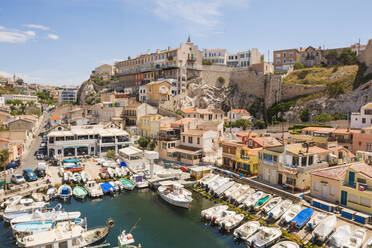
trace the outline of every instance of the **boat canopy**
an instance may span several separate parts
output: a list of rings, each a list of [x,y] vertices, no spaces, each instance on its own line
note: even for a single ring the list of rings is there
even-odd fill
[[[110,183],[106,182],[107,183],[103,183],[100,185],[104,193],[111,192],[109,191],[114,191],[115,189]]]
[[[296,226],[300,228],[301,227],[310,219],[313,214],[314,210],[313,208],[306,208],[296,215],[291,221],[291,223],[295,224]]]

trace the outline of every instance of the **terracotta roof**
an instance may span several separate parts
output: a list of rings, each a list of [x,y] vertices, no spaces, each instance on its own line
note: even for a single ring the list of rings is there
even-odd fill
[[[372,178],[372,166],[366,164],[362,162],[363,163],[359,163],[351,165],[350,168],[362,174],[367,177]]]
[[[196,118],[183,118],[181,119],[180,119],[176,121],[172,122],[172,126],[173,124],[176,125],[180,125],[191,122],[192,121],[194,121],[198,119]]]
[[[370,127],[365,127],[361,129],[363,130],[371,130],[372,128],[372,126],[368,126]],[[359,129],[358,131],[360,131]]]
[[[193,108],[188,108],[186,109],[181,109],[182,112],[186,114],[195,114],[198,112]]]
[[[251,139],[263,147],[276,146],[278,146],[282,144],[282,143],[275,138],[273,137],[252,137]]]
[[[325,153],[329,152],[329,150],[321,148],[322,147],[314,146],[309,146],[308,152],[306,153],[307,148],[302,146],[302,144],[288,144],[286,148],[288,152],[290,152],[294,154],[300,154],[300,152],[303,154],[318,154]]]
[[[358,130],[354,130],[348,129],[350,130],[343,128],[336,128],[336,130],[331,133],[338,134],[349,134],[359,133],[362,131]]]
[[[0,142],[1,141],[9,142],[9,139],[5,138],[0,138]]]
[[[336,128],[323,128],[325,127],[321,128],[318,130],[313,132],[322,133],[331,133],[336,130],[334,129]]]
[[[60,120],[63,118],[60,116],[51,116],[50,119],[53,120]]]
[[[256,136],[259,136],[251,130],[247,130],[245,131],[240,131],[236,133],[236,136],[239,137]]]
[[[344,165],[332,167],[328,167],[323,169],[316,170],[311,173],[313,175],[331,179],[336,180],[343,180],[345,174],[350,165],[349,163],[348,165]]]
[[[207,132],[207,130],[203,130],[193,129],[192,130],[188,130],[184,132],[180,133],[183,135],[199,136],[205,134],[203,133]]]
[[[367,109],[372,109],[372,102],[368,103],[361,107]]]
[[[342,150],[348,153],[348,155],[350,158],[354,158],[355,156],[352,152],[344,147],[332,147],[334,148],[330,148],[328,149],[332,152],[340,152],[338,151]]]
[[[264,148],[257,148],[251,149],[247,147],[243,147],[243,149],[248,151],[248,154],[257,155],[258,155],[259,151],[263,149]]]
[[[250,114],[247,110],[243,109],[232,109],[231,111],[237,114]]]
[[[172,83],[168,81],[164,80],[159,80],[161,81],[154,81],[147,84],[148,85],[154,85],[158,84],[165,83],[172,85]]]
[[[301,130],[303,131],[317,131],[321,129],[321,127],[306,127]]]

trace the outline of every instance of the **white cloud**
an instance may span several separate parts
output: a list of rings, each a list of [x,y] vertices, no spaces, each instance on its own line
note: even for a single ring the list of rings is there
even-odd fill
[[[52,39],[53,40],[58,40],[59,38],[59,36],[55,34],[48,34],[48,38]]]
[[[0,26],[0,30],[6,29],[2,26]]]
[[[30,36],[34,36],[37,34],[33,31],[27,31],[24,33]]]
[[[34,37],[35,37],[36,33],[33,31],[26,31],[12,30],[8,30],[4,28],[3,28],[1,29],[0,30],[0,42],[15,43],[20,43],[25,42],[30,39]]]
[[[49,30],[49,27],[41,25],[33,24],[26,24],[22,26],[35,29],[45,30],[43,31],[48,30]]]

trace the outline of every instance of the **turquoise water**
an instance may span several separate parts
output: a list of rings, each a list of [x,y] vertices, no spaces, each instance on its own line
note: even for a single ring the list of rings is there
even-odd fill
[[[110,216],[115,222],[115,226],[111,230],[107,238],[112,247],[117,246],[117,237],[123,229],[128,231],[136,222],[140,218],[142,219],[132,233],[133,234],[137,245],[139,241],[144,248],[165,248],[178,247],[183,248],[198,247],[205,248],[240,247],[245,247],[244,245],[235,243],[232,234],[220,233],[216,227],[212,227],[200,221],[200,211],[213,205],[211,201],[201,197],[199,194],[193,193],[192,209],[183,209],[172,206],[165,202],[154,192],[150,190],[146,190],[141,192],[135,191],[122,193],[113,197],[107,196],[97,200],[77,201],[73,199],[70,202],[62,203],[64,209],[70,211],[81,211],[83,217],[87,217],[88,224],[88,228],[104,225]],[[0,225],[0,248],[7,247],[7,248],[16,247],[13,239],[11,235],[11,231],[7,225]],[[52,206],[56,205],[59,201],[51,202]]]

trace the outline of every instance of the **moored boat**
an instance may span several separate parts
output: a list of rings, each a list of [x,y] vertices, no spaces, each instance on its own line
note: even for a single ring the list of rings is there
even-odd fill
[[[247,192],[243,194],[236,198],[234,199],[236,200],[234,200],[236,204],[240,204],[242,203],[250,197],[255,193],[255,190],[251,188],[250,188],[246,191]]]
[[[268,214],[270,218],[272,218],[274,220],[278,220],[284,213],[290,209],[292,205],[292,201],[290,200],[285,200],[281,202],[276,206],[272,209],[270,211]]]
[[[220,225],[221,228],[227,230],[225,231],[229,232],[236,227],[243,221],[244,217],[244,215],[242,214],[237,214],[235,215],[230,217],[223,220]]]
[[[232,202],[238,202],[238,198],[239,198],[243,195],[247,193],[251,190],[249,185],[242,185],[242,186],[237,189],[237,190],[232,193],[230,199],[228,199]]]
[[[312,217],[308,223],[309,224],[307,224],[310,229],[311,230],[312,230],[320,223],[326,218],[328,217],[328,214],[321,212],[316,213],[313,217]]]
[[[212,207],[201,211],[201,218],[206,218],[204,219],[209,220],[213,218],[213,216],[214,216],[219,213],[223,213],[221,212],[228,209],[228,206],[226,205],[218,205],[213,207]]]
[[[343,248],[360,248],[362,245],[366,237],[366,229],[362,228],[360,228],[352,232],[348,241],[343,246]]]
[[[139,246],[131,245],[136,242],[135,241],[133,235],[130,233],[126,233],[126,232],[124,229],[118,237],[118,248],[140,248],[141,246],[141,244],[137,245]]]
[[[18,204],[22,198],[22,196],[18,195],[10,197],[1,204],[1,208],[6,208],[8,206],[13,206]]]
[[[297,243],[290,241],[285,240],[285,241],[278,242],[278,243],[272,246],[272,248],[298,248],[300,247]]]
[[[232,186],[236,183],[235,182],[231,181],[227,183],[222,185],[222,186],[215,190],[215,192],[214,192],[217,197],[219,197],[227,190]]]
[[[248,246],[258,248],[270,247],[273,244],[279,239],[282,234],[281,230],[279,228],[267,227],[261,227],[256,233],[249,238],[248,238],[246,242],[247,242]]]
[[[88,193],[87,190],[83,187],[79,186],[75,186],[73,189],[73,196],[79,199],[84,199]]]
[[[234,192],[235,191],[239,189],[242,185],[239,183],[234,182],[234,184],[228,189],[223,193],[223,197],[227,199],[231,198],[230,197]]]
[[[314,212],[314,209],[312,208],[308,208],[304,209],[295,216],[290,222],[290,223],[292,226],[292,228],[296,228],[300,229],[309,221],[312,216]]]
[[[133,175],[132,175],[130,179],[131,179],[131,181],[135,183],[136,187],[140,189],[142,188],[146,188],[148,187],[148,183],[144,178],[144,174],[142,173],[138,173]]]
[[[264,194],[264,196],[259,199],[254,206],[254,210],[256,210],[256,211],[263,207],[269,200],[271,197],[271,195],[269,194]]]
[[[265,213],[267,213],[275,207],[282,201],[281,197],[275,197],[271,199],[270,199],[265,206],[262,207],[262,211]]]
[[[100,186],[97,182],[92,180],[93,181],[88,181],[84,186],[85,190],[86,189],[89,196],[89,197],[94,198],[103,196],[104,193],[103,192]]]
[[[124,189],[129,190],[133,190],[135,187],[135,182],[134,184],[131,180],[123,178],[121,179],[120,180],[120,181],[122,184],[124,188]]]
[[[372,237],[368,239],[364,245],[363,248],[371,248],[372,246]]]
[[[16,205],[9,206],[5,209],[3,217],[4,222],[8,222],[17,217],[27,214],[32,213],[33,211],[46,209],[45,208],[47,204],[48,203],[42,202],[34,202],[31,198],[31,201],[20,201],[20,203]]]
[[[244,200],[243,205],[244,207],[249,209],[250,208],[254,207],[257,201],[262,198],[265,194],[265,193],[261,191],[258,191],[254,193]]]
[[[57,188],[53,187],[49,188],[46,193],[46,194],[49,198],[50,199],[54,199],[57,195],[58,191]]]
[[[224,220],[233,216],[237,214],[236,213],[235,211],[225,210],[219,213],[216,213],[216,215],[212,217],[214,218],[212,219],[216,225],[220,226],[221,224]]]
[[[114,187],[108,182],[104,182],[106,183],[101,183],[99,184],[104,194],[111,194],[115,193],[115,187]]]
[[[335,231],[330,237],[328,242],[331,247],[335,247],[340,248],[349,241],[349,240],[351,233],[351,229],[350,225],[343,225],[338,227],[337,227]],[[319,227],[322,223],[318,225]]]
[[[325,218],[324,218],[322,222],[318,224],[312,233],[314,239],[319,240],[317,241],[325,242],[326,240],[336,227],[337,223],[337,218],[335,215],[331,215]]]
[[[175,183],[170,187],[168,186],[159,186],[158,191],[158,193],[162,199],[174,206],[185,208],[190,208],[191,206],[192,198],[190,193],[185,190],[183,186],[181,184]]]
[[[236,229],[234,231],[234,238],[236,239],[240,239],[246,241],[246,240],[260,229],[260,223],[257,221],[250,221],[245,223]]]
[[[289,210],[284,213],[281,219],[281,223],[284,224],[288,224],[302,209],[303,208],[299,205],[297,204],[290,206]]]
[[[70,186],[66,184],[62,185],[58,188],[58,193],[57,193],[60,199],[61,198],[63,200],[69,200],[72,195],[72,190]]]

